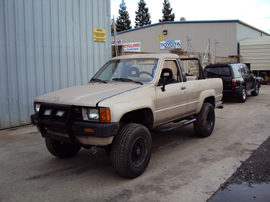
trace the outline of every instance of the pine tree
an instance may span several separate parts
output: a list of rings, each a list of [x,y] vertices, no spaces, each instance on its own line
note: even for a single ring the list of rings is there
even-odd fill
[[[175,15],[176,14],[172,13],[172,8],[171,8],[169,0],[164,0],[163,4],[163,8],[162,10],[163,16],[161,20],[159,19],[160,22],[165,21],[174,21]]]
[[[146,4],[144,0],[140,0],[138,3],[138,9],[139,10],[135,11],[136,16],[135,19],[135,29],[136,27],[140,27],[142,26],[151,24],[151,20],[150,19],[151,17],[148,11],[148,7],[146,7]]]
[[[116,30],[117,32],[127,30],[132,28],[130,19],[128,11],[125,9],[127,9],[126,4],[124,0],[122,0],[122,4],[121,2],[119,12],[119,17],[117,17],[116,24]]]

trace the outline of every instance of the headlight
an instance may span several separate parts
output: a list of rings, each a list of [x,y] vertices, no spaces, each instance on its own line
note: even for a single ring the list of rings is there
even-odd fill
[[[94,108],[89,108],[87,112],[87,116],[89,120],[98,121],[99,121],[99,110]]]
[[[108,108],[83,108],[82,111],[83,120],[87,120],[97,122],[106,123],[111,121],[110,114],[110,109]]]
[[[35,113],[38,113],[40,109],[41,103],[36,102],[35,101],[34,106]]]

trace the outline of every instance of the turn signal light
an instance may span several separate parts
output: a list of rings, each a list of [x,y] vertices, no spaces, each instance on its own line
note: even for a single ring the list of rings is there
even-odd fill
[[[87,132],[94,133],[95,131],[95,129],[89,128],[84,128],[84,131]]]
[[[100,108],[100,112],[99,110],[100,116],[100,122],[102,123],[106,123],[110,122],[111,118],[110,117],[110,109],[106,108]]]

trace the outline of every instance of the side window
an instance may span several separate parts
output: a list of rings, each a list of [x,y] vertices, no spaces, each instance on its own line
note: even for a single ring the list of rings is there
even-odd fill
[[[246,65],[244,65],[244,67],[246,71],[247,74],[250,74],[250,71]]]
[[[181,80],[180,81],[179,71],[176,60],[168,60],[164,61],[164,63],[163,68],[167,68],[172,70],[173,74],[173,80],[174,78],[176,82],[180,82]]]
[[[235,64],[232,64],[231,66],[234,73],[234,76],[237,77],[241,77],[241,73],[242,75],[241,71],[240,66]]]
[[[240,67],[240,71],[242,75],[246,74],[246,71],[244,66],[242,64]]]

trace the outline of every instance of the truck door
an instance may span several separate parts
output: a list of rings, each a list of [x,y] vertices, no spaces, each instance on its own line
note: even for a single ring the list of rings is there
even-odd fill
[[[187,108],[187,96],[185,90],[185,84],[182,80],[182,76],[180,74],[180,70],[178,64],[176,60],[170,60],[172,59],[168,60],[164,60],[162,72],[166,71],[170,72],[170,69],[173,75],[173,78],[170,78],[166,79],[167,84],[165,85],[163,90],[163,81],[165,80],[160,79],[160,82],[157,84],[156,89],[156,98],[157,96],[156,105],[156,124],[159,124],[173,120],[184,115],[185,115]]]

